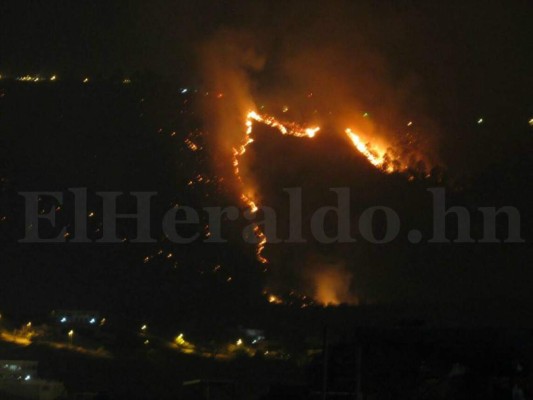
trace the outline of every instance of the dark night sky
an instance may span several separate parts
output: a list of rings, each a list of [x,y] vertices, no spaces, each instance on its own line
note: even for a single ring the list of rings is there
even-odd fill
[[[383,81],[390,86],[406,87],[418,104],[412,108],[418,112],[420,107],[446,131],[446,140],[452,141],[453,152],[442,148],[445,163],[456,156],[455,150],[463,140],[459,133],[462,122],[488,113],[504,129],[511,121],[524,123],[533,112],[530,97],[533,87],[533,58],[530,16],[533,10],[530,1],[448,2],[409,1],[399,2],[343,1],[324,2],[320,1],[259,2],[239,1],[138,1],[51,2],[37,1],[2,1],[0,16],[0,73],[15,75],[27,73],[58,74],[64,77],[131,75],[137,71],[148,70],[161,76],[176,78],[185,82],[201,82],[197,72],[197,50],[199,45],[221,29],[234,29],[250,33],[267,58],[266,76],[274,70],[281,60],[303,49],[338,47],[345,60],[377,58],[383,71],[376,70],[375,75],[384,74]],[[497,134],[491,151],[496,152],[505,144],[505,135]],[[470,149],[458,159],[467,159]]]
[[[356,35],[364,34],[366,40],[385,54],[400,74],[404,68],[415,68],[422,73],[435,69],[433,76],[443,70],[447,80],[471,81],[475,90],[489,82],[507,82],[516,84],[526,78],[531,68],[531,2],[525,1],[472,3],[412,1],[397,2],[343,1],[324,2],[319,1],[258,2],[240,1],[99,1],[87,2],[3,1],[1,7],[1,70],[37,72],[62,71],[79,74],[110,73],[115,67],[130,71],[147,68],[163,74],[174,74],[185,66],[189,67],[196,44],[221,27],[251,30],[264,42],[297,36],[301,42],[312,43],[329,34],[332,27],[345,33],[343,40],[348,42]]]

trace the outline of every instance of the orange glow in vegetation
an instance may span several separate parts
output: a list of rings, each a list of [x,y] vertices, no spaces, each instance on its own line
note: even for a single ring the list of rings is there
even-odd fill
[[[314,138],[320,129],[319,127],[302,127],[294,123],[281,122],[271,116],[261,115],[254,111],[250,111],[246,116],[245,125],[245,136],[240,146],[233,149],[233,155],[232,164],[234,168],[234,173],[239,183],[243,188],[240,198],[247,206],[251,213],[255,214],[259,208],[256,201],[252,195],[248,193],[242,180],[239,167],[239,158],[245,154],[247,146],[254,142],[251,136],[253,132],[253,123],[258,122],[263,123],[278,130],[283,135],[287,135],[302,138]],[[268,260],[262,254],[267,243],[267,239],[264,233],[257,224],[254,228],[254,233],[259,241],[257,246],[256,255],[257,260],[263,264],[267,264]]]
[[[280,298],[273,294],[269,294],[268,297],[268,302],[272,304],[282,304],[283,302]]]
[[[234,168],[234,174],[242,189],[240,198],[246,205],[251,213],[255,214],[259,209],[258,203],[251,190],[247,189],[242,179],[239,167],[239,160],[245,153],[248,145],[254,142],[252,136],[254,122],[259,122],[276,129],[283,135],[311,139],[315,137],[320,130],[319,126],[309,127],[304,127],[296,123],[281,121],[270,115],[261,115],[255,111],[251,111],[246,115],[245,124],[245,135],[240,145],[233,149],[233,155],[232,164]],[[375,167],[386,173],[399,172],[403,167],[395,166],[387,156],[387,152],[382,150],[363,141],[352,129],[348,128],[344,131],[357,151],[361,154]],[[257,224],[254,228],[254,233],[259,241],[257,247],[256,256],[258,261],[266,265],[268,261],[262,254],[268,241],[266,236]],[[327,298],[329,297],[325,293],[321,293]],[[321,303],[327,304],[328,300]],[[337,302],[331,301],[332,305]]]
[[[314,298],[320,303],[325,306],[335,306],[343,303],[350,304],[358,304],[358,299],[350,292],[350,285],[352,278],[351,274],[346,271],[334,267],[316,272],[314,276],[315,290]]]
[[[271,116],[262,116],[258,114],[254,111],[250,111],[247,116],[247,127],[252,127],[252,120],[263,123],[279,130],[281,134],[293,136],[298,137],[304,137],[313,138],[320,129],[319,127],[312,127],[304,128],[295,123],[285,122],[282,123]]]
[[[349,128],[344,131],[355,147],[371,164],[385,172],[389,173],[396,172],[395,168],[389,162],[388,164],[385,156],[387,152],[383,151],[379,151],[363,141],[360,136],[355,133]]]

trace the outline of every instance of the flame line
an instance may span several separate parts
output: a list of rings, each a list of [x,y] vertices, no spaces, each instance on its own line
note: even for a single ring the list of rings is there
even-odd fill
[[[389,173],[397,172],[399,169],[394,167],[391,162],[391,160],[386,159],[386,152],[381,152],[381,155],[376,149],[372,148],[370,144],[363,141],[358,134],[354,133],[349,127],[345,131],[346,134],[351,141],[355,148],[373,165],[384,172]],[[405,169],[405,167],[401,167],[400,169]]]
[[[278,130],[281,134],[301,138],[306,138],[313,139],[321,127],[309,127],[305,128],[293,122],[280,122],[275,117],[267,115],[261,115],[254,111],[249,111],[246,117],[245,124],[245,135],[241,145],[233,149],[233,157],[232,161],[234,169],[234,174],[242,189],[240,197],[243,202],[248,208],[252,214],[256,214],[259,209],[257,200],[252,195],[245,193],[245,185],[240,174],[240,168],[239,160],[246,152],[247,146],[254,142],[252,135],[254,122],[259,122]],[[387,157],[387,153],[378,151],[369,144],[364,142],[358,134],[347,128],[345,132],[356,150],[361,154],[375,167],[386,173],[392,173],[405,168],[405,167],[396,168]],[[268,259],[262,255],[268,240],[266,236],[259,226],[255,224],[253,231],[259,241],[257,246],[256,255],[257,260],[263,264],[268,264]]]
[[[253,215],[258,211],[257,201],[252,198],[252,196],[244,192],[245,185],[240,174],[239,163],[239,159],[245,154],[247,146],[254,142],[251,136],[253,131],[253,122],[258,122],[263,123],[278,130],[283,135],[287,135],[302,138],[313,138],[320,129],[319,127],[315,127],[303,128],[296,124],[292,123],[283,123],[270,116],[263,116],[251,110],[247,115],[245,123],[246,130],[246,134],[241,145],[237,148],[233,148],[233,164],[235,177],[239,183],[243,188],[240,198],[247,206]],[[262,264],[268,264],[268,259],[262,255],[268,241],[266,235],[256,223],[253,230],[257,239],[259,240],[256,251],[256,258]]]

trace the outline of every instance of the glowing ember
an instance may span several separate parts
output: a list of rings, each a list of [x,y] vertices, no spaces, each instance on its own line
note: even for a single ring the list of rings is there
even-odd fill
[[[266,236],[261,230],[257,224],[254,228],[254,233],[259,240],[259,242],[257,248],[256,254],[258,261],[264,264],[268,263],[268,259],[265,258],[262,254],[263,251],[267,242],[267,240]]]
[[[188,148],[192,151],[197,151],[199,150],[199,146],[197,145],[192,141],[188,138],[187,139],[186,137],[185,142]]]
[[[268,302],[272,304],[282,304],[283,302],[279,297],[273,294],[269,294],[268,297]]]

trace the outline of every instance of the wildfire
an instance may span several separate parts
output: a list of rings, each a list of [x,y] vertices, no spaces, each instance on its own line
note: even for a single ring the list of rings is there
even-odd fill
[[[344,131],[355,147],[371,164],[387,173],[392,173],[398,171],[395,168],[386,157],[386,152],[382,151],[379,151],[363,141],[360,136],[355,133],[349,128]]]
[[[321,127],[303,127],[293,122],[283,122],[270,115],[261,115],[254,111],[249,111],[246,117],[245,124],[245,134],[242,143],[239,147],[233,149],[233,164],[235,177],[241,186],[245,187],[240,174],[239,163],[239,159],[245,154],[247,146],[254,142],[252,135],[254,122],[260,122],[278,130],[281,134],[301,138],[313,139]],[[397,172],[404,168],[395,166],[387,155],[387,151],[383,151],[364,142],[358,134],[347,128],[345,132],[357,151],[365,157],[372,165],[386,173],[390,173]],[[256,254],[258,261],[266,265],[269,261],[262,254],[267,243],[267,237],[258,225],[255,225],[254,232],[258,240]],[[252,194],[248,193],[243,189],[240,198],[246,205],[251,213],[254,214],[258,211],[257,201]]]
[[[253,111],[250,111],[247,116],[247,120],[246,124],[249,129],[249,134],[251,134],[252,120],[263,123],[279,130],[281,134],[293,136],[298,137],[304,137],[313,138],[320,129],[319,127],[305,128],[302,127],[297,124],[289,122],[284,122],[282,123],[271,116],[262,116]]]
[[[248,145],[252,144],[254,140],[252,136],[254,122],[262,123],[276,129],[283,135],[310,139],[314,138],[321,128],[317,126],[311,127],[304,127],[296,123],[292,122],[281,121],[270,115],[262,115],[252,110],[247,113],[245,121],[245,134],[241,144],[237,147],[233,147],[233,157],[232,162],[234,170],[234,174],[242,189],[240,197],[251,213],[254,214],[259,210],[258,201],[253,193],[247,190],[241,176],[239,160],[245,153]],[[350,128],[346,128],[345,133],[357,151],[367,159],[370,164],[382,171],[386,173],[391,173],[398,172],[407,168],[403,165],[393,161],[386,151],[365,141],[356,133]],[[253,231],[258,241],[256,252],[256,257],[259,262],[263,264],[268,264],[268,259],[262,255],[268,241],[267,237],[258,225],[255,225]],[[191,150],[196,150],[194,143],[187,143]]]
[[[259,240],[258,246],[257,247],[256,256],[258,260],[259,261],[264,264],[268,263],[268,259],[265,258],[262,254],[264,249],[267,242],[267,240],[266,236],[259,227],[257,224],[254,228],[254,233]]]
[[[254,111],[249,111],[246,117],[245,126],[246,134],[240,146],[233,149],[233,161],[234,173],[241,186],[245,186],[240,175],[239,162],[240,157],[245,154],[247,146],[254,142],[251,136],[253,132],[253,125],[254,121],[263,123],[278,130],[283,135],[287,135],[302,138],[313,138],[320,129],[319,127],[302,127],[297,124],[289,122],[281,122],[272,116],[261,115]],[[267,237],[257,224],[254,228],[254,233],[258,240],[256,255],[257,260],[263,264],[267,264],[269,260],[262,255],[267,242]],[[252,214],[255,214],[259,208],[256,201],[251,194],[243,192],[240,197],[242,201],[246,204]]]
[[[328,306],[335,306],[343,303],[350,304],[357,304],[359,299],[350,292],[350,285],[352,278],[351,273],[344,269],[342,269],[337,266],[331,266],[328,268],[319,270],[315,272],[313,278],[315,286],[315,291],[314,298],[323,305]]]

